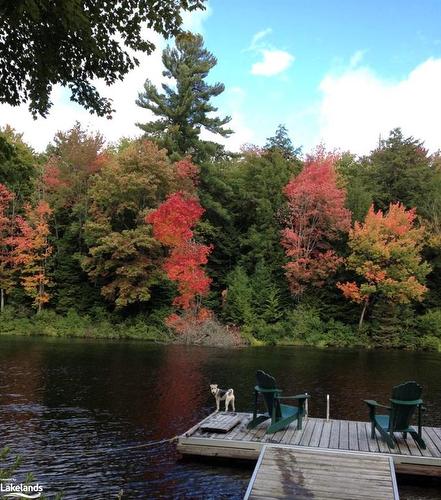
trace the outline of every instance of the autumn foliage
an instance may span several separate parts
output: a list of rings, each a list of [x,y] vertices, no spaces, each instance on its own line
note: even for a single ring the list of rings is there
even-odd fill
[[[33,303],[38,311],[50,300],[50,296],[46,288],[51,285],[51,281],[47,273],[47,260],[53,251],[48,239],[50,232],[48,220],[51,215],[52,211],[46,201],[40,201],[36,207],[29,205],[25,205],[25,217],[16,217],[18,232],[14,239],[14,251],[13,258],[16,265],[20,266],[21,274],[21,280],[25,293],[33,299]]]
[[[334,154],[326,153],[323,148],[319,148],[314,155],[308,157],[304,168],[300,174],[289,182],[284,189],[284,193],[287,198],[287,212],[283,221],[286,227],[282,232],[282,244],[289,261],[285,266],[285,271],[289,284],[292,293],[297,296],[302,294],[308,285],[317,286],[323,286],[328,276],[334,273],[342,261],[331,245],[340,238],[342,234],[349,231],[351,218],[350,211],[345,208],[345,191],[337,187],[334,165],[337,158]]]
[[[104,298],[119,309],[132,304],[148,302],[151,298],[151,290],[162,278],[161,266],[163,259],[162,246],[145,227],[145,214],[159,205],[175,188],[175,172],[164,151],[150,141],[140,140],[128,145],[118,153],[113,155],[99,155],[96,161],[102,163],[98,174],[93,177],[88,193],[90,200],[87,220],[84,227],[86,240],[90,251],[80,259],[82,268],[99,287]]]
[[[191,197],[181,192],[171,194],[155,211],[148,215],[147,220],[153,227],[153,234],[155,238],[165,245],[175,248],[178,248],[186,244],[193,236],[192,228],[198,222],[204,211],[195,197]]]
[[[8,208],[16,196],[0,183],[0,275],[1,307],[2,311],[4,306],[5,293],[14,287],[16,281],[15,276],[19,273],[21,283],[26,294],[32,298],[35,307],[40,311],[43,305],[49,301],[50,297],[47,291],[47,286],[51,284],[47,274],[47,260],[53,250],[47,239],[50,233],[48,219],[52,212],[47,203],[42,200],[35,208],[28,204],[24,208],[24,216],[8,214]]]
[[[211,280],[200,266],[207,264],[208,256],[212,247],[188,241],[173,249],[169,257],[164,264],[164,269],[170,279],[178,284],[178,290],[180,295],[174,299],[174,304],[185,310],[193,308],[195,299],[199,296],[204,296],[208,292]]]
[[[196,198],[189,196],[184,193],[174,193],[156,210],[147,216],[147,222],[153,225],[153,234],[156,239],[170,248],[170,253],[164,263],[163,267],[168,277],[178,285],[179,296],[174,299],[174,304],[185,310],[193,309],[196,305],[197,298],[203,296],[208,292],[211,280],[205,273],[201,266],[207,263],[208,256],[211,251],[211,247],[193,241],[193,227],[198,222],[204,211]]]
[[[424,227],[415,227],[415,210],[406,210],[402,204],[398,203],[390,205],[388,213],[384,213],[380,210],[376,211],[371,207],[363,223],[356,222],[354,227],[349,234],[349,245],[351,253],[347,260],[347,268],[355,272],[359,278],[358,282],[337,283],[337,285],[347,299],[363,305],[360,321],[361,327],[365,312],[374,297],[380,296],[387,301],[400,304],[404,304],[414,301],[421,301],[427,289],[423,282],[430,269],[427,263],[422,262],[420,254],[423,245]]]
[[[199,167],[192,162],[190,157],[188,157],[176,162],[174,165],[178,182],[180,185],[180,189],[183,191],[192,193],[197,185],[199,181],[198,177],[199,175]]]
[[[194,241],[194,227],[200,219],[204,211],[196,197],[188,193],[180,191],[172,194],[155,210],[146,217],[146,222],[152,225],[154,237],[169,249],[169,256],[164,260],[163,268],[169,279],[177,284],[179,294],[172,303],[183,311],[182,315],[172,314],[167,320],[167,324],[179,332],[183,332],[194,325],[205,321],[211,317],[211,311],[200,306],[200,298],[208,293],[211,281],[201,266],[207,264],[212,247]],[[184,160],[178,163],[177,168],[183,178],[193,181],[196,170]]]

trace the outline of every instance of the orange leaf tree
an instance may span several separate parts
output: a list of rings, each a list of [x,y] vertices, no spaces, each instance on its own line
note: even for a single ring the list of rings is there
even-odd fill
[[[26,294],[33,298],[33,302],[39,313],[44,305],[50,300],[50,296],[46,288],[51,285],[51,281],[47,273],[47,260],[53,251],[48,239],[50,232],[48,221],[52,211],[46,201],[40,201],[35,207],[28,205],[25,206],[25,217],[17,217],[18,234],[16,235],[14,243],[14,262],[21,267],[21,281]]]
[[[337,283],[338,287],[349,300],[363,305],[358,326],[362,326],[366,311],[374,298],[381,298],[392,303],[405,304],[414,301],[421,301],[426,290],[424,279],[430,270],[430,266],[422,260],[420,253],[423,245],[424,227],[415,227],[415,210],[406,210],[404,206],[398,203],[390,205],[388,213],[384,213],[380,210],[376,212],[372,205],[363,223],[356,222],[354,227],[349,234],[349,246],[351,253],[346,262],[346,267],[356,273],[359,278],[358,282]]]
[[[333,249],[333,243],[340,239],[342,234],[349,231],[351,218],[350,213],[345,207],[345,191],[337,187],[334,165],[337,158],[334,154],[326,153],[321,146],[313,155],[308,157],[304,168],[300,174],[289,182],[283,190],[288,200],[287,211],[284,217],[285,228],[282,232],[282,243],[289,261],[285,266],[285,271],[291,291],[296,296],[302,294],[308,285],[317,286],[323,286],[327,277],[335,272],[342,260]]]

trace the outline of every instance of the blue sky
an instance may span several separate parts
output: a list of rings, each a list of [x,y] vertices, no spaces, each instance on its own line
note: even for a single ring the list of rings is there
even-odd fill
[[[304,142],[308,148],[321,139],[319,121],[323,95],[321,84],[327,77],[332,78],[336,85],[343,84],[341,78],[365,71],[369,75],[384,86],[396,86],[405,81],[413,70],[428,60],[441,58],[441,1],[401,2],[317,1],[313,2],[295,1],[252,1],[212,0],[210,4],[211,12],[202,25],[207,46],[218,58],[218,67],[212,72],[215,78],[225,83],[227,91],[219,100],[220,107],[228,107],[228,90],[237,88],[243,90],[240,110],[247,126],[253,129],[253,138],[261,143],[281,121],[288,125],[295,142]],[[294,57],[285,70],[273,75],[254,75],[251,71],[253,63],[262,60],[262,50],[284,51]],[[408,127],[411,118],[403,119],[391,109],[383,123],[387,125]],[[441,69],[438,65],[431,70],[439,83],[438,96],[441,92]],[[402,96],[408,100],[416,96],[419,86]],[[376,136],[385,132],[380,113]],[[250,47],[257,33],[265,34],[255,45],[254,49]],[[440,101],[434,97],[434,106],[441,117]],[[416,127],[408,133],[426,132],[423,127]],[[379,92],[373,89],[372,94],[364,97],[374,99]],[[409,103],[401,101],[394,106],[404,107]],[[438,144],[431,147],[441,147],[441,132]],[[360,125],[360,133],[364,133],[364,127]],[[359,149],[366,149],[364,142]]]
[[[187,28],[202,32],[208,49],[218,58],[218,64],[210,75],[210,80],[223,82],[227,90],[214,101],[221,113],[233,115],[232,127],[236,132],[226,145],[237,150],[243,142],[263,143],[280,122],[287,125],[295,145],[303,145],[306,152],[322,140],[331,148],[349,149],[362,155],[374,147],[380,134],[384,136],[392,127],[401,126],[407,134],[423,139],[432,151],[441,147],[441,0],[363,2],[353,1],[243,0],[210,0],[206,12],[185,16]],[[0,123],[11,122],[40,150],[58,128],[68,128],[75,119],[83,121],[91,128],[100,129],[111,141],[122,135],[137,135],[133,122],[149,120],[147,112],[136,107],[133,102],[146,76],[159,85],[162,81],[160,53],[166,42],[157,38],[158,50],[153,56],[142,58],[141,67],[133,71],[124,82],[110,89],[101,86],[103,92],[113,98],[117,112],[112,122],[90,116],[75,104],[70,103],[66,91],[59,88],[54,93],[54,108],[48,119],[37,121],[43,127],[36,127],[26,109],[12,110],[5,106],[1,106]]]

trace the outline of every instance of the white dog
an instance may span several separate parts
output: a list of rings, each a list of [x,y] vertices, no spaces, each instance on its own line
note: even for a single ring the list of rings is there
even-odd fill
[[[225,400],[225,411],[228,411],[230,402],[231,402],[232,406],[232,411],[235,412],[235,398],[233,389],[223,390],[219,388],[217,384],[210,384],[210,392],[214,395],[216,402],[216,411],[220,411],[220,402]]]

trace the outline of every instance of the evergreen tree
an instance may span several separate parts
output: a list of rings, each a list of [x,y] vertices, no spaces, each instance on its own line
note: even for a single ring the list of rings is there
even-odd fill
[[[253,308],[257,317],[267,323],[275,323],[283,318],[283,307],[281,291],[277,285],[277,281],[273,275],[270,268],[263,262],[259,262],[256,268],[256,270],[251,280],[252,288]]]
[[[225,275],[239,263],[251,277],[254,272],[257,264],[263,261],[277,277],[279,288],[285,281],[281,267],[287,262],[280,242],[280,211],[286,202],[282,190],[292,176],[298,172],[297,162],[286,161],[280,154],[262,155],[247,152],[240,160],[207,164],[201,169],[199,192],[201,203],[206,211],[201,229],[206,240],[215,246],[209,260],[209,273],[214,279],[213,288],[218,290],[226,287]]]
[[[352,212],[352,221],[363,221],[373,201],[372,193],[373,189],[365,166],[357,160],[353,154],[346,152],[336,162],[335,167],[338,177],[338,181],[341,186],[345,188],[346,192],[346,199],[345,206]]]
[[[288,134],[288,130],[283,124],[279,124],[277,128],[274,136],[267,138],[267,141],[265,145],[265,149],[271,151],[277,151],[287,160],[292,160],[297,158],[300,156],[302,148],[301,147],[295,148]]]
[[[166,147],[170,154],[175,153],[179,156],[191,155],[195,161],[201,161],[214,153],[213,143],[200,140],[199,135],[202,127],[212,133],[227,137],[231,134],[231,130],[223,128],[231,119],[229,116],[222,118],[211,116],[211,113],[216,112],[217,108],[210,104],[210,99],[219,95],[224,91],[224,86],[221,82],[212,85],[206,84],[205,79],[212,68],[217,64],[217,59],[203,45],[203,36],[186,32],[176,38],[176,44],[174,48],[167,47],[163,52],[162,60],[166,70],[162,73],[174,83],[162,85],[164,93],[160,93],[149,79],[145,81],[144,92],[140,93],[137,101],[138,105],[153,112],[157,120],[144,124],[138,124],[148,137],[159,141],[160,145]]]
[[[434,173],[430,166],[430,159],[427,151],[423,146],[422,142],[411,137],[405,138],[400,128],[396,128],[390,132],[388,139],[380,141],[380,145],[365,162],[374,187],[374,200],[376,207],[382,210],[387,210],[390,204],[400,202],[408,208],[419,207],[423,205],[430,194],[432,179]]]
[[[226,320],[227,321],[236,325],[252,325],[254,318],[254,313],[252,304],[253,296],[253,291],[250,279],[245,271],[241,266],[237,266],[233,271],[229,273],[227,280],[228,286],[224,306],[223,315]]]

